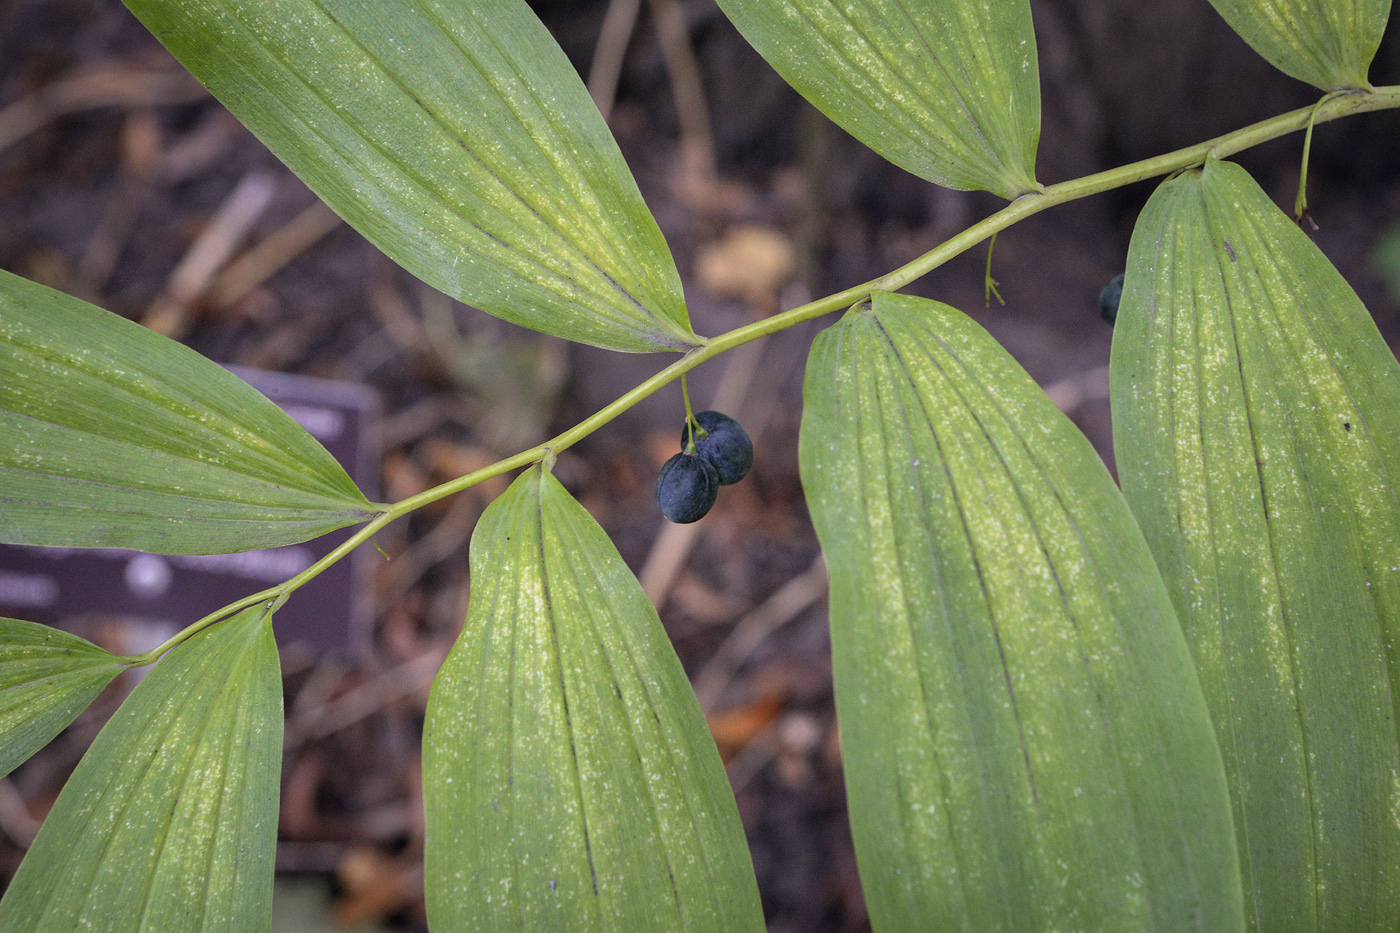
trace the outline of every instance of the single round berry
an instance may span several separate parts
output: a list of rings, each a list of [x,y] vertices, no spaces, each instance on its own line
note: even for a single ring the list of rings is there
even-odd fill
[[[694,431],[695,453],[710,463],[718,473],[720,483],[726,485],[736,483],[747,474],[752,466],[754,457],[752,442],[742,427],[732,418],[716,411],[701,411],[694,416],[700,430]],[[681,438],[682,450],[686,449],[691,433],[691,427],[688,423],[683,426]]]
[[[1115,324],[1123,290],[1124,274],[1120,273],[1112,279],[1103,289],[1099,297],[1099,308],[1101,316],[1110,326]]]
[[[665,517],[674,523],[691,523],[703,517],[711,509],[716,499],[720,482],[716,469],[704,458],[690,454],[680,453],[672,457],[663,465],[658,478],[656,494],[658,506]]]

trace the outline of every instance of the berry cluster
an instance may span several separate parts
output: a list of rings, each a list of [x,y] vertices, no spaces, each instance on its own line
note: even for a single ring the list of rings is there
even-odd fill
[[[703,517],[715,503],[719,486],[737,482],[749,472],[753,462],[753,447],[750,438],[734,419],[715,411],[702,411],[683,426],[681,438],[682,451],[669,459],[660,470],[657,486],[657,503],[666,518],[675,523],[691,523]]]

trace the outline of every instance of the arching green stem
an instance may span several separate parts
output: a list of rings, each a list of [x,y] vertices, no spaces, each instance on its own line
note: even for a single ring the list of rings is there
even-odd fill
[[[1400,108],[1400,86],[1332,92],[1316,104],[1291,111],[1197,145],[1028,193],[905,265],[885,275],[709,339],[589,417],[544,443],[395,503],[326,556],[281,585],[255,593],[202,618],[153,650],[126,659],[140,665],[154,662],[169,649],[204,628],[258,602],[273,601],[279,606],[290,594],[369,539],[385,525],[417,509],[495,477],[554,456],[595,431],[672,381],[728,350],[816,318],[844,310],[868,298],[874,291],[897,291],[1011,225],[1047,208],[1202,164],[1208,158],[1224,158],[1267,141],[1354,113]],[[692,415],[685,390],[687,419]],[[987,275],[990,284],[990,249]]]

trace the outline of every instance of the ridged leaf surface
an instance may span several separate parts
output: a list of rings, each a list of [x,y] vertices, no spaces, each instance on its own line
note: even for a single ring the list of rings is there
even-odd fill
[[[527,471],[485,511],[472,538],[470,608],[463,633],[435,679],[423,737],[428,919],[435,930],[736,931],[763,929],[755,882],[735,803],[704,718],[653,607],[603,531],[551,474],[537,466]]]
[[[1283,72],[1327,91],[1370,87],[1366,74],[1382,39],[1392,0],[1210,0],[1213,6],[1236,32],[1264,58]]]
[[[0,778],[8,774],[67,727],[92,701],[127,665],[119,659],[84,639],[44,625],[0,617]]]
[[[854,312],[817,337],[807,369],[800,453],[804,486],[831,576],[831,619],[838,710],[853,833],[871,919],[878,931],[1240,930],[1244,922],[1225,782],[1205,704],[1167,593],[1125,502],[1089,444],[990,335],[955,309],[929,300],[876,292],[870,308]]]
[[[283,727],[282,688],[278,656],[266,606],[256,606],[189,639],[175,648],[147,674],[103,730],[67,782],[0,903],[0,929],[11,931],[103,930],[151,933],[267,930],[270,922]]]
[[[628,351],[676,350],[695,345],[674,261],[601,116],[567,58],[523,0],[126,0],[128,7],[201,82],[340,215],[406,269],[456,299],[526,327],[593,345]]]
[[[1400,368],[1356,295],[1316,247],[1239,166],[1212,161],[1159,187],[1135,229],[1113,346],[1112,393],[1117,457],[1125,493],[1145,532],[1181,617],[1214,719],[1232,788],[1239,846],[1254,928],[1263,931],[1395,930],[1400,922],[1400,499]]]
[[[1040,96],[1035,39],[1028,0],[719,0],[719,5],[745,37],[785,80],[840,126],[893,163],[925,179],[957,189],[986,189],[1010,199],[1036,189],[1035,160],[1040,125]]]
[[[118,547],[172,554],[223,553],[304,541],[378,514],[332,456],[287,414],[235,375],[182,345],[98,307],[0,271],[0,539],[7,543],[80,547]]]

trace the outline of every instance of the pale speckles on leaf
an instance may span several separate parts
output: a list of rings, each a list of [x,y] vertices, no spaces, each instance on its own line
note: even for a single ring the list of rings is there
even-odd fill
[[[470,4],[428,4],[399,0],[363,4],[286,0],[234,0],[211,7],[163,0],[130,0],[129,5],[187,67],[343,218],[409,271],[464,303],[536,330],[603,347],[640,352],[683,349],[696,345],[674,261],[615,143],[577,73],[524,0],[478,0]],[[209,32],[221,36],[217,50],[208,45]]]
[[[841,126],[891,161],[920,177],[955,188],[989,190],[1008,198],[1039,188],[1033,176],[1039,132],[1039,82],[1029,4],[1021,0],[1006,0],[994,5],[959,2],[905,5],[863,0],[844,2],[833,0],[721,0],[720,6],[750,42],[787,81]]]
[[[27,544],[125,547],[169,553],[216,553],[299,542],[372,516],[375,511],[328,452],[284,412],[231,373],[177,343],[101,309],[6,273],[0,273],[0,319],[11,339],[0,343],[0,470],[9,500],[0,515],[0,540]]]
[[[661,919],[716,929],[761,930],[761,913],[734,803],[702,716],[652,606],[596,522],[538,465],[525,472],[481,517],[470,548],[473,583],[468,621],[433,686],[428,712],[424,761],[429,918],[433,926],[478,929],[544,916],[569,929],[644,929]],[[466,888],[449,882],[466,864],[475,883]],[[548,905],[529,893],[550,889]]]
[[[1306,236],[1237,165],[1215,161],[1163,184],[1141,214],[1130,251],[1128,285],[1114,338],[1112,396],[1120,476],[1177,604],[1219,733],[1237,803],[1241,853],[1251,878],[1250,907],[1264,930],[1316,913],[1325,927],[1364,929],[1387,925],[1400,901],[1400,879],[1375,867],[1400,860],[1400,834],[1373,815],[1390,804],[1392,775],[1400,761],[1393,710],[1376,710],[1374,696],[1400,680],[1400,672],[1388,671],[1383,648],[1400,622],[1400,585],[1383,570],[1400,550],[1400,506],[1394,489],[1400,472],[1400,370],[1356,296]],[[1339,419],[1374,424],[1378,417],[1387,429],[1347,433]],[[1327,899],[1316,893],[1327,884],[1336,892]]]
[[[1206,914],[1220,930],[1242,926],[1227,803],[1214,741],[1162,583],[1115,487],[1091,447],[995,341],[958,311],[923,299],[876,293],[869,312],[849,314],[814,343],[805,384],[801,450],[803,480],[831,575],[832,633],[853,832],[876,926],[1030,929],[1044,916],[1076,916],[1087,929],[1126,926],[1169,915],[1186,928]],[[1191,869],[1182,869],[1180,823],[1159,806],[1214,812],[1213,825],[1191,825]],[[1140,823],[1134,799],[1163,818]],[[949,820],[934,824],[921,818],[935,805]],[[927,866],[916,883],[904,873],[907,864]],[[1177,896],[1185,887],[1207,891],[1204,900]],[[1130,879],[1156,876],[1159,882],[1143,891]],[[1160,871],[1186,873],[1164,885]]]

